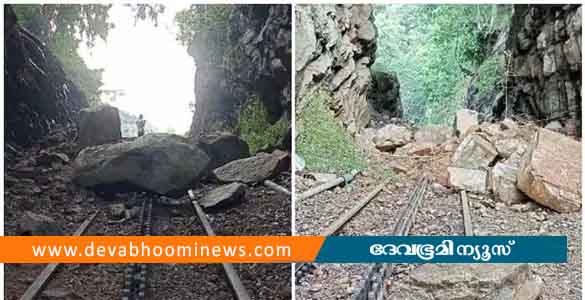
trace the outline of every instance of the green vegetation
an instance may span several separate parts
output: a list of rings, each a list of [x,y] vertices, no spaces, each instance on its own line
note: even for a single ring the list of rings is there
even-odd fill
[[[401,97],[406,118],[420,124],[449,124],[452,120],[453,113],[463,105],[464,90],[470,78],[476,74],[480,82],[480,90],[488,88],[498,81],[503,73],[501,59],[492,57],[487,53],[489,42],[497,32],[509,24],[511,13],[510,5],[387,5],[376,7],[375,18],[379,35],[378,42],[377,59],[373,69],[388,72],[393,71],[397,73],[401,86]]]
[[[92,4],[35,4],[17,5],[13,4],[12,6],[17,16],[19,24],[32,32],[46,45],[62,64],[67,77],[84,93],[91,106],[100,103],[100,90],[103,69],[89,69],[78,52],[79,46],[84,41],[88,47],[93,47],[97,39],[106,41],[109,30],[113,28],[114,24],[108,21],[109,11],[112,5]],[[158,15],[164,12],[164,6],[159,4],[125,4],[131,8],[135,14],[135,20],[150,20],[156,24]]]
[[[251,153],[256,153],[260,150],[267,149],[278,144],[288,131],[289,122],[283,118],[279,119],[276,123],[270,124],[268,120],[269,114],[265,106],[257,97],[253,97],[246,105],[244,109],[242,110],[239,121],[239,128],[240,136],[248,143]]]
[[[177,36],[177,40],[186,46],[190,46],[196,38],[198,43],[205,43],[207,48],[216,50],[209,59],[212,62],[219,65],[223,62],[224,52],[227,47],[229,17],[234,5],[191,5],[189,9],[183,10],[177,13],[175,20],[179,28]]]
[[[505,69],[505,59],[504,55],[495,55],[487,58],[478,68],[476,85],[480,94],[488,92],[491,88],[500,83],[504,79]]]
[[[307,104],[299,114],[297,121],[300,134],[296,140],[296,152],[305,160],[307,169],[312,171],[327,172],[340,174],[349,172],[353,170],[364,170],[366,166],[365,156],[357,147],[343,126],[336,121],[332,113],[327,106],[328,101],[331,96],[326,91],[317,91],[312,94],[304,97]]]
[[[147,20],[152,21],[155,26],[158,26],[158,16],[164,13],[165,9],[165,6],[161,4],[123,4],[126,6],[131,7],[134,13],[135,17],[135,23],[140,20]]]
[[[98,38],[106,40],[109,29],[113,28],[113,24],[107,21],[110,5],[102,5],[98,4],[86,5],[73,4],[67,5],[45,4],[47,5],[12,5],[20,24],[32,32],[43,41],[63,65],[67,77],[84,93],[91,105],[99,102],[99,89],[102,85],[101,78],[103,70],[99,69],[89,69],[77,51],[81,42],[85,41],[88,46],[92,47]]]

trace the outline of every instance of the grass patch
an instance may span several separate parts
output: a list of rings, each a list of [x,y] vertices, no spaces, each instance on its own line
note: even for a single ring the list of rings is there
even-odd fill
[[[273,124],[270,124],[268,120],[268,111],[262,102],[257,97],[253,97],[248,103],[241,113],[239,121],[239,132],[243,140],[247,142],[251,153],[254,154],[261,150],[270,148],[278,144],[287,132],[289,125],[289,121],[282,118]]]
[[[318,91],[306,96],[304,100],[307,104],[299,114],[297,121],[300,135],[296,138],[296,152],[306,161],[306,169],[312,171],[335,173],[345,173],[355,170],[364,170],[366,167],[365,155],[361,152],[343,126],[336,121],[332,113],[327,106],[328,100],[331,96],[326,91]]]

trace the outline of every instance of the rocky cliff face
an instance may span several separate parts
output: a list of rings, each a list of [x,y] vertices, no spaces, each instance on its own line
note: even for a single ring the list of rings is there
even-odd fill
[[[576,128],[581,126],[581,5],[515,5],[508,45],[512,55],[513,75],[508,81],[509,105],[514,112],[523,112],[539,120],[547,120],[560,119],[564,120],[569,134],[575,134]]]
[[[296,23],[295,72],[296,99],[298,110],[302,110],[304,97],[316,88],[323,88],[331,92],[333,100],[330,107],[351,133],[355,133],[366,126],[370,119],[370,114],[367,101],[367,92],[372,79],[370,67],[374,62],[375,58],[377,30],[373,22],[373,7],[369,5],[297,5],[295,13]]]
[[[581,129],[581,5],[514,5],[514,10],[505,45],[502,51],[493,51],[503,54],[504,48],[508,56],[503,64],[507,64],[507,81],[479,98],[472,90],[466,100],[466,106],[481,112],[483,117],[489,119],[499,119],[514,115],[537,121],[543,126],[552,121],[560,121],[564,127],[564,133],[577,136]]]
[[[72,82],[68,80],[61,64],[42,42],[27,30],[19,25],[17,18],[11,6],[6,4],[4,14],[4,36],[5,62],[4,66],[5,98],[5,140],[6,144],[27,145],[47,135],[56,126],[73,127],[81,109],[88,106],[87,99]]]
[[[195,77],[195,92],[196,98],[195,111],[189,134],[195,137],[205,134],[219,131],[236,132],[240,113],[250,99],[259,99],[266,106],[272,123],[282,118],[290,119],[291,85],[290,81],[291,59],[291,5],[235,5],[230,15],[229,20],[227,44],[222,47],[224,54],[218,62],[209,59],[215,53],[214,43],[224,32],[210,31],[196,36],[189,48],[190,55],[194,58],[197,69]]]

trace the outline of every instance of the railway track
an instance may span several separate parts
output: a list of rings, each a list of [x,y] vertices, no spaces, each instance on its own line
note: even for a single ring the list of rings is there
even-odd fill
[[[336,234],[340,229],[356,215],[373,199],[381,192],[383,188],[389,184],[391,180],[389,178],[379,185],[363,199],[356,205],[344,213],[334,222],[320,234],[323,236],[328,236]],[[298,282],[303,276],[315,270],[316,266],[311,263],[302,263],[297,266],[295,272],[296,281]],[[352,180],[356,173],[353,173],[351,178]],[[309,195],[314,192],[309,191],[309,193],[304,195]]]
[[[139,264],[134,263],[128,265],[125,270],[125,277],[124,286],[121,292],[122,300],[141,300],[146,299],[148,267],[148,265],[143,263]],[[152,235],[152,217],[153,197],[148,197],[143,200],[140,214],[139,229],[136,235],[148,236]],[[137,197],[135,193],[133,197]]]
[[[31,282],[9,281],[11,286],[7,293],[10,299],[28,299],[47,298],[56,289],[62,289],[85,299],[204,299],[210,297],[214,299],[249,299],[253,297],[268,299],[286,299],[291,296],[285,292],[290,286],[290,264],[233,264],[229,277],[240,282],[237,296],[222,264],[144,264],[140,263],[100,264],[72,264],[53,263],[31,267],[11,265],[9,271],[13,278],[20,276],[34,276]],[[113,236],[146,236],[150,235],[181,236],[206,236],[206,231],[201,220],[209,218],[206,214],[196,215],[193,203],[194,199],[189,197],[171,198],[143,192],[134,193],[96,194],[91,201],[79,202],[80,211],[75,215],[67,213],[62,223],[74,227],[77,222],[80,228],[72,235]],[[282,235],[290,233],[290,215],[286,208],[290,201],[289,175],[284,174],[262,184],[247,187],[246,198],[239,205],[215,211],[209,215],[210,223],[219,235]],[[197,200],[206,195],[216,185],[204,183],[195,192]],[[82,197],[87,194],[79,192]]]
[[[149,293],[148,286],[149,265],[142,263],[128,264],[125,270],[124,285],[121,290],[121,300],[136,300],[153,299],[153,292]],[[153,235],[153,203],[167,203],[168,199],[159,200],[154,196],[147,196],[142,200],[142,204],[139,217],[139,225],[135,235],[149,236]],[[244,286],[237,272],[231,264],[223,263],[222,265],[225,276],[229,284],[236,299],[241,300],[251,300],[249,293]],[[189,190],[189,197],[192,201],[194,212],[207,235],[214,236],[215,234],[206,216],[201,208],[198,204],[193,193]],[[135,193],[133,201],[136,201],[137,196]]]
[[[385,280],[392,276],[394,269],[393,264],[385,264],[379,263],[371,266],[361,280],[358,289],[351,299],[356,300],[376,300],[385,299]],[[418,181],[414,190],[410,195],[407,207],[400,213],[398,220],[393,229],[393,235],[398,236],[408,236],[416,221],[416,215],[424,200],[425,195],[429,187],[431,182],[429,178],[424,176]],[[459,192],[462,221],[464,229],[464,234],[468,236],[473,235],[473,231],[472,220],[468,202],[467,192],[463,190]]]
[[[376,263],[369,267],[368,270],[364,276],[360,281],[360,285],[357,292],[353,295],[353,300],[379,300],[384,299],[385,292],[384,283],[388,276],[392,275],[393,264]],[[398,236],[407,236],[415,221],[416,214],[423,200],[430,182],[429,178],[423,176],[418,182],[414,190],[410,195],[407,207],[402,211],[397,222],[394,227],[393,231],[393,235]]]
[[[373,300],[384,299],[385,292],[384,283],[393,273],[393,264],[376,263],[369,266],[366,271],[353,289],[352,296],[352,300]],[[404,236],[408,235],[416,220],[416,216],[429,188],[431,181],[427,176],[422,176],[417,182],[414,188],[410,194],[406,205],[400,212],[396,221],[391,231],[393,235],[400,236]],[[359,214],[359,211],[389,182],[385,182],[372,191],[368,196],[352,209],[350,209],[350,215],[343,214],[335,223],[340,223],[338,221],[343,220],[340,224],[344,224]],[[298,265],[295,274],[298,284],[302,277],[316,269],[315,265],[307,263]],[[325,230],[332,234],[336,231]]]

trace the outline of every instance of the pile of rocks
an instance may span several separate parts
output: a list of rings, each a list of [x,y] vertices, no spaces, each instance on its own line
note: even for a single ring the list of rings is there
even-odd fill
[[[454,128],[431,126],[417,129],[406,123],[391,123],[378,128],[366,128],[357,137],[358,144],[367,151],[389,152],[401,157],[428,156],[439,159],[445,154],[452,157],[437,177],[440,183],[457,189],[482,194],[493,194],[495,199],[508,205],[518,204],[531,200],[559,212],[568,212],[579,211],[581,206],[581,143],[563,134],[565,131],[553,126],[542,128],[529,124],[521,125],[511,119],[506,119],[496,123],[479,123],[478,112],[464,109],[456,113]]]
[[[456,126],[461,134],[460,139],[462,139],[452,157],[451,164],[448,169],[450,185],[456,188],[482,194],[493,193],[497,200],[509,205],[525,202],[529,199],[559,212],[568,212],[579,211],[581,206],[581,143],[549,129],[532,126],[521,126],[509,119],[496,123],[475,124],[466,117],[456,119]]]
[[[391,119],[391,123],[385,125],[378,128],[365,128],[362,132],[357,135],[357,142],[364,150],[368,151],[377,150],[383,152],[390,152],[399,155],[417,155],[422,156],[429,155],[445,145],[454,141],[454,137],[453,130],[447,127],[441,126],[429,126],[418,129],[407,122],[398,122]]]

